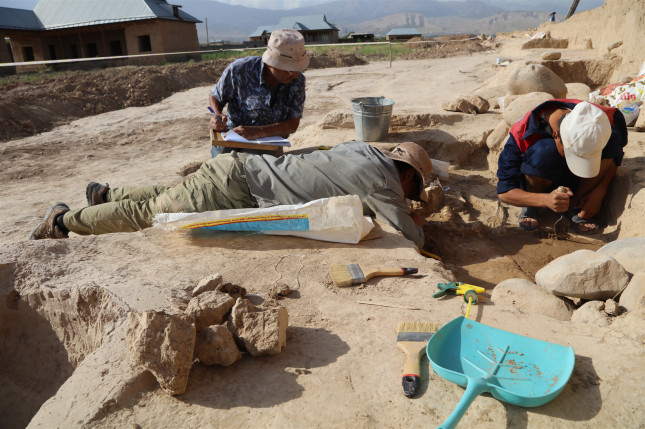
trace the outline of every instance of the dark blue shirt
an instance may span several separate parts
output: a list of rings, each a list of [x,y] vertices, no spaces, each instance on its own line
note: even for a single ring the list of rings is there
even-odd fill
[[[502,194],[517,188],[521,188],[523,174],[521,170],[525,154],[520,150],[514,136],[510,133],[498,161],[497,182],[497,194]],[[613,117],[612,134],[602,153],[602,159],[613,158],[616,165],[621,166],[624,153],[623,148],[627,143],[627,130],[624,118],[620,111],[616,110]],[[526,131],[523,138],[535,134],[553,141],[555,147],[555,142],[543,124],[539,123],[538,118],[539,111],[552,106],[571,109],[575,107],[575,103],[567,103],[555,100],[550,100],[536,107],[528,117],[521,119],[527,121]]]
[[[273,104],[271,100],[271,89],[263,79],[263,71],[265,66],[260,57],[247,57],[236,60],[227,67],[212,91],[212,95],[223,105],[228,105],[228,120],[227,125],[229,129],[239,126],[263,126],[281,122],[294,118],[301,118],[303,113],[305,98],[305,76],[300,72],[298,78],[287,84],[278,83]]]

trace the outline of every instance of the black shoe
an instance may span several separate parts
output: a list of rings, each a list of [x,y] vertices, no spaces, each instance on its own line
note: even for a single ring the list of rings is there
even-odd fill
[[[109,183],[104,185],[94,182],[90,182],[86,188],[86,195],[88,206],[93,206],[105,203],[107,202],[105,198],[108,190],[109,190]]]
[[[60,215],[65,213],[70,210],[68,206],[61,202],[55,202],[50,208],[45,215],[41,223],[34,228],[29,237],[30,240],[49,239],[57,239],[68,238],[68,234],[56,223],[56,218]]]

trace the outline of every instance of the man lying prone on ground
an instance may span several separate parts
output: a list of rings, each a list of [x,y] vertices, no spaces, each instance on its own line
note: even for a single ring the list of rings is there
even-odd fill
[[[412,214],[406,198],[427,201],[424,185],[425,178],[432,172],[432,163],[426,151],[416,143],[408,142],[400,144],[392,152],[378,150],[366,143],[353,141],[338,145],[329,150],[319,150],[307,154],[287,155],[280,157],[233,152],[215,157],[203,164],[192,177],[173,187],[157,186],[110,188],[92,181],[86,191],[89,207],[73,210],[63,203],[57,202],[50,208],[42,221],[31,233],[30,239],[67,238],[69,231],[82,235],[137,231],[152,226],[154,216],[159,213],[195,212],[295,204],[299,204],[322,198],[355,194],[361,199],[364,211],[391,225],[420,247],[425,243],[421,218]]]

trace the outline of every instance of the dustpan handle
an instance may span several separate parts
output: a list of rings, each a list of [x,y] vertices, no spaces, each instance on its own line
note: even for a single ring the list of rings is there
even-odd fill
[[[479,394],[483,393],[486,389],[487,385],[483,378],[479,377],[480,378],[469,378],[466,390],[459,402],[451,414],[438,428],[445,429],[451,429],[455,428],[471,404]]]

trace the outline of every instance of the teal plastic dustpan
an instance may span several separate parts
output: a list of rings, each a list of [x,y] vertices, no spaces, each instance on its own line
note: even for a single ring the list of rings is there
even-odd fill
[[[489,392],[496,398],[514,405],[525,407],[533,407],[542,405],[553,399],[563,390],[573,371],[575,359],[573,348],[534,339],[487,326],[460,316],[440,328],[431,338],[427,345],[427,355],[434,371],[447,380],[465,387],[466,391],[450,416],[442,423],[441,428],[454,428],[476,397],[483,392]]]

